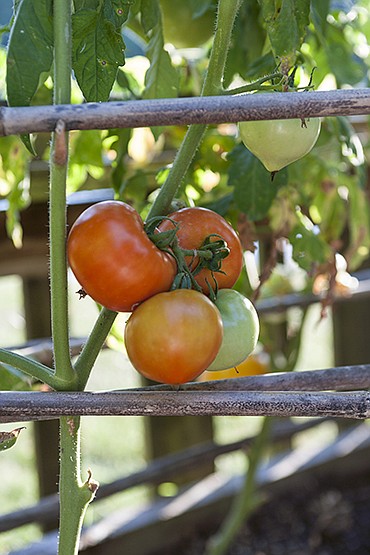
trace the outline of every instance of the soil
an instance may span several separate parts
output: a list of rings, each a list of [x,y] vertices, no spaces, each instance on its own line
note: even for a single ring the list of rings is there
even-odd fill
[[[370,473],[364,476],[350,477],[350,483],[345,483],[341,480],[320,481],[315,478],[308,478],[304,483],[300,482],[299,487],[291,488],[266,502],[257,510],[240,532],[226,554],[229,555],[370,555]],[[198,533],[186,544],[176,549],[176,555],[202,555],[210,534]]]

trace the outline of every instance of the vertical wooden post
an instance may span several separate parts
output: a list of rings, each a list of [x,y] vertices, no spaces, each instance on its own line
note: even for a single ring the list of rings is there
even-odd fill
[[[355,298],[350,301],[342,303],[338,303],[333,306],[334,344],[335,366],[370,363],[370,344],[369,337],[370,315],[370,298],[363,298],[357,299]]]
[[[57,492],[58,488],[59,460],[59,443],[58,439],[59,435],[58,420],[52,420],[48,421],[34,422],[34,432],[36,452],[36,459],[39,487],[39,496],[43,497]],[[50,302],[49,281],[46,274],[41,276],[23,277],[24,310],[25,310],[26,329],[27,339],[50,337]],[[44,531],[56,528],[57,522],[44,526]]]
[[[354,298],[346,302],[333,304],[333,321],[334,343],[334,362],[336,366],[363,364],[370,362],[370,345],[369,336],[370,314],[370,298]],[[358,424],[357,420],[342,419],[338,424],[339,429]],[[367,264],[370,265],[370,259]]]
[[[145,426],[147,455],[149,459],[153,459],[182,450],[195,445],[208,442],[213,439],[213,421],[211,416],[193,416],[175,417],[147,417]],[[194,470],[184,473],[170,480],[179,485],[182,485],[197,480],[207,475],[213,471],[214,465],[211,463],[198,470]]]

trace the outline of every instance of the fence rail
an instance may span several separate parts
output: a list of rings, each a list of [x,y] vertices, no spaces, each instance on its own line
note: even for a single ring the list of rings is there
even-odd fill
[[[300,392],[232,391],[215,390],[207,391],[126,391],[116,392],[0,392],[0,422],[10,422],[51,419],[66,416],[80,415],[87,416],[185,416],[195,415],[202,416],[209,415],[242,416],[309,417],[337,417],[359,419],[364,419],[370,417],[370,393],[366,391],[357,391],[353,393],[337,392],[316,392],[304,391]]]
[[[18,107],[0,107],[0,136],[38,132],[49,132],[54,130],[58,121],[62,119],[67,130],[75,130],[120,128],[198,124],[214,124],[253,120],[282,119],[334,116],[343,115],[363,115],[370,114],[370,88],[322,91],[229,95],[206,97],[143,100],[137,101],[120,101],[101,103],[90,103],[70,105]]]

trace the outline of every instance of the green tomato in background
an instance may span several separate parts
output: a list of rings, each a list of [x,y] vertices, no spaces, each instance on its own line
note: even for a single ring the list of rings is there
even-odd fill
[[[260,326],[257,313],[251,301],[235,290],[229,289],[222,289],[218,291],[217,298],[215,303],[221,315],[224,330],[223,339],[220,349],[215,359],[207,369],[209,371],[216,371],[225,369],[236,366],[247,358],[255,349],[258,339]]]
[[[193,7],[194,3],[190,0],[160,0],[162,12],[162,17],[164,40],[172,44],[177,48],[193,48],[201,46],[210,39],[214,32],[216,15],[215,7],[211,6],[207,11],[198,17],[193,18],[194,11]]]
[[[244,144],[263,164],[269,172],[276,172],[293,162],[301,158],[310,152],[317,140],[320,132],[321,124],[321,118],[305,119],[303,123],[301,119],[280,120],[266,120],[239,122],[239,128],[240,136]]]

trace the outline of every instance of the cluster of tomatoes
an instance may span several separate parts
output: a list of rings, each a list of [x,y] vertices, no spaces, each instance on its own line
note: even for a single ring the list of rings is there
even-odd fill
[[[232,288],[241,272],[243,260],[242,248],[237,234],[224,218],[210,210],[198,207],[184,208],[162,219],[150,236],[140,216],[131,206],[119,201],[107,201],[93,205],[81,214],[72,227],[68,239],[68,259],[71,268],[86,294],[105,307],[114,311],[131,313],[125,328],[125,343],[128,355],[134,367],[147,379],[170,384],[179,384],[196,379],[204,370],[216,371],[235,366],[244,360],[255,348],[259,332],[259,321],[253,305],[248,299]]]

